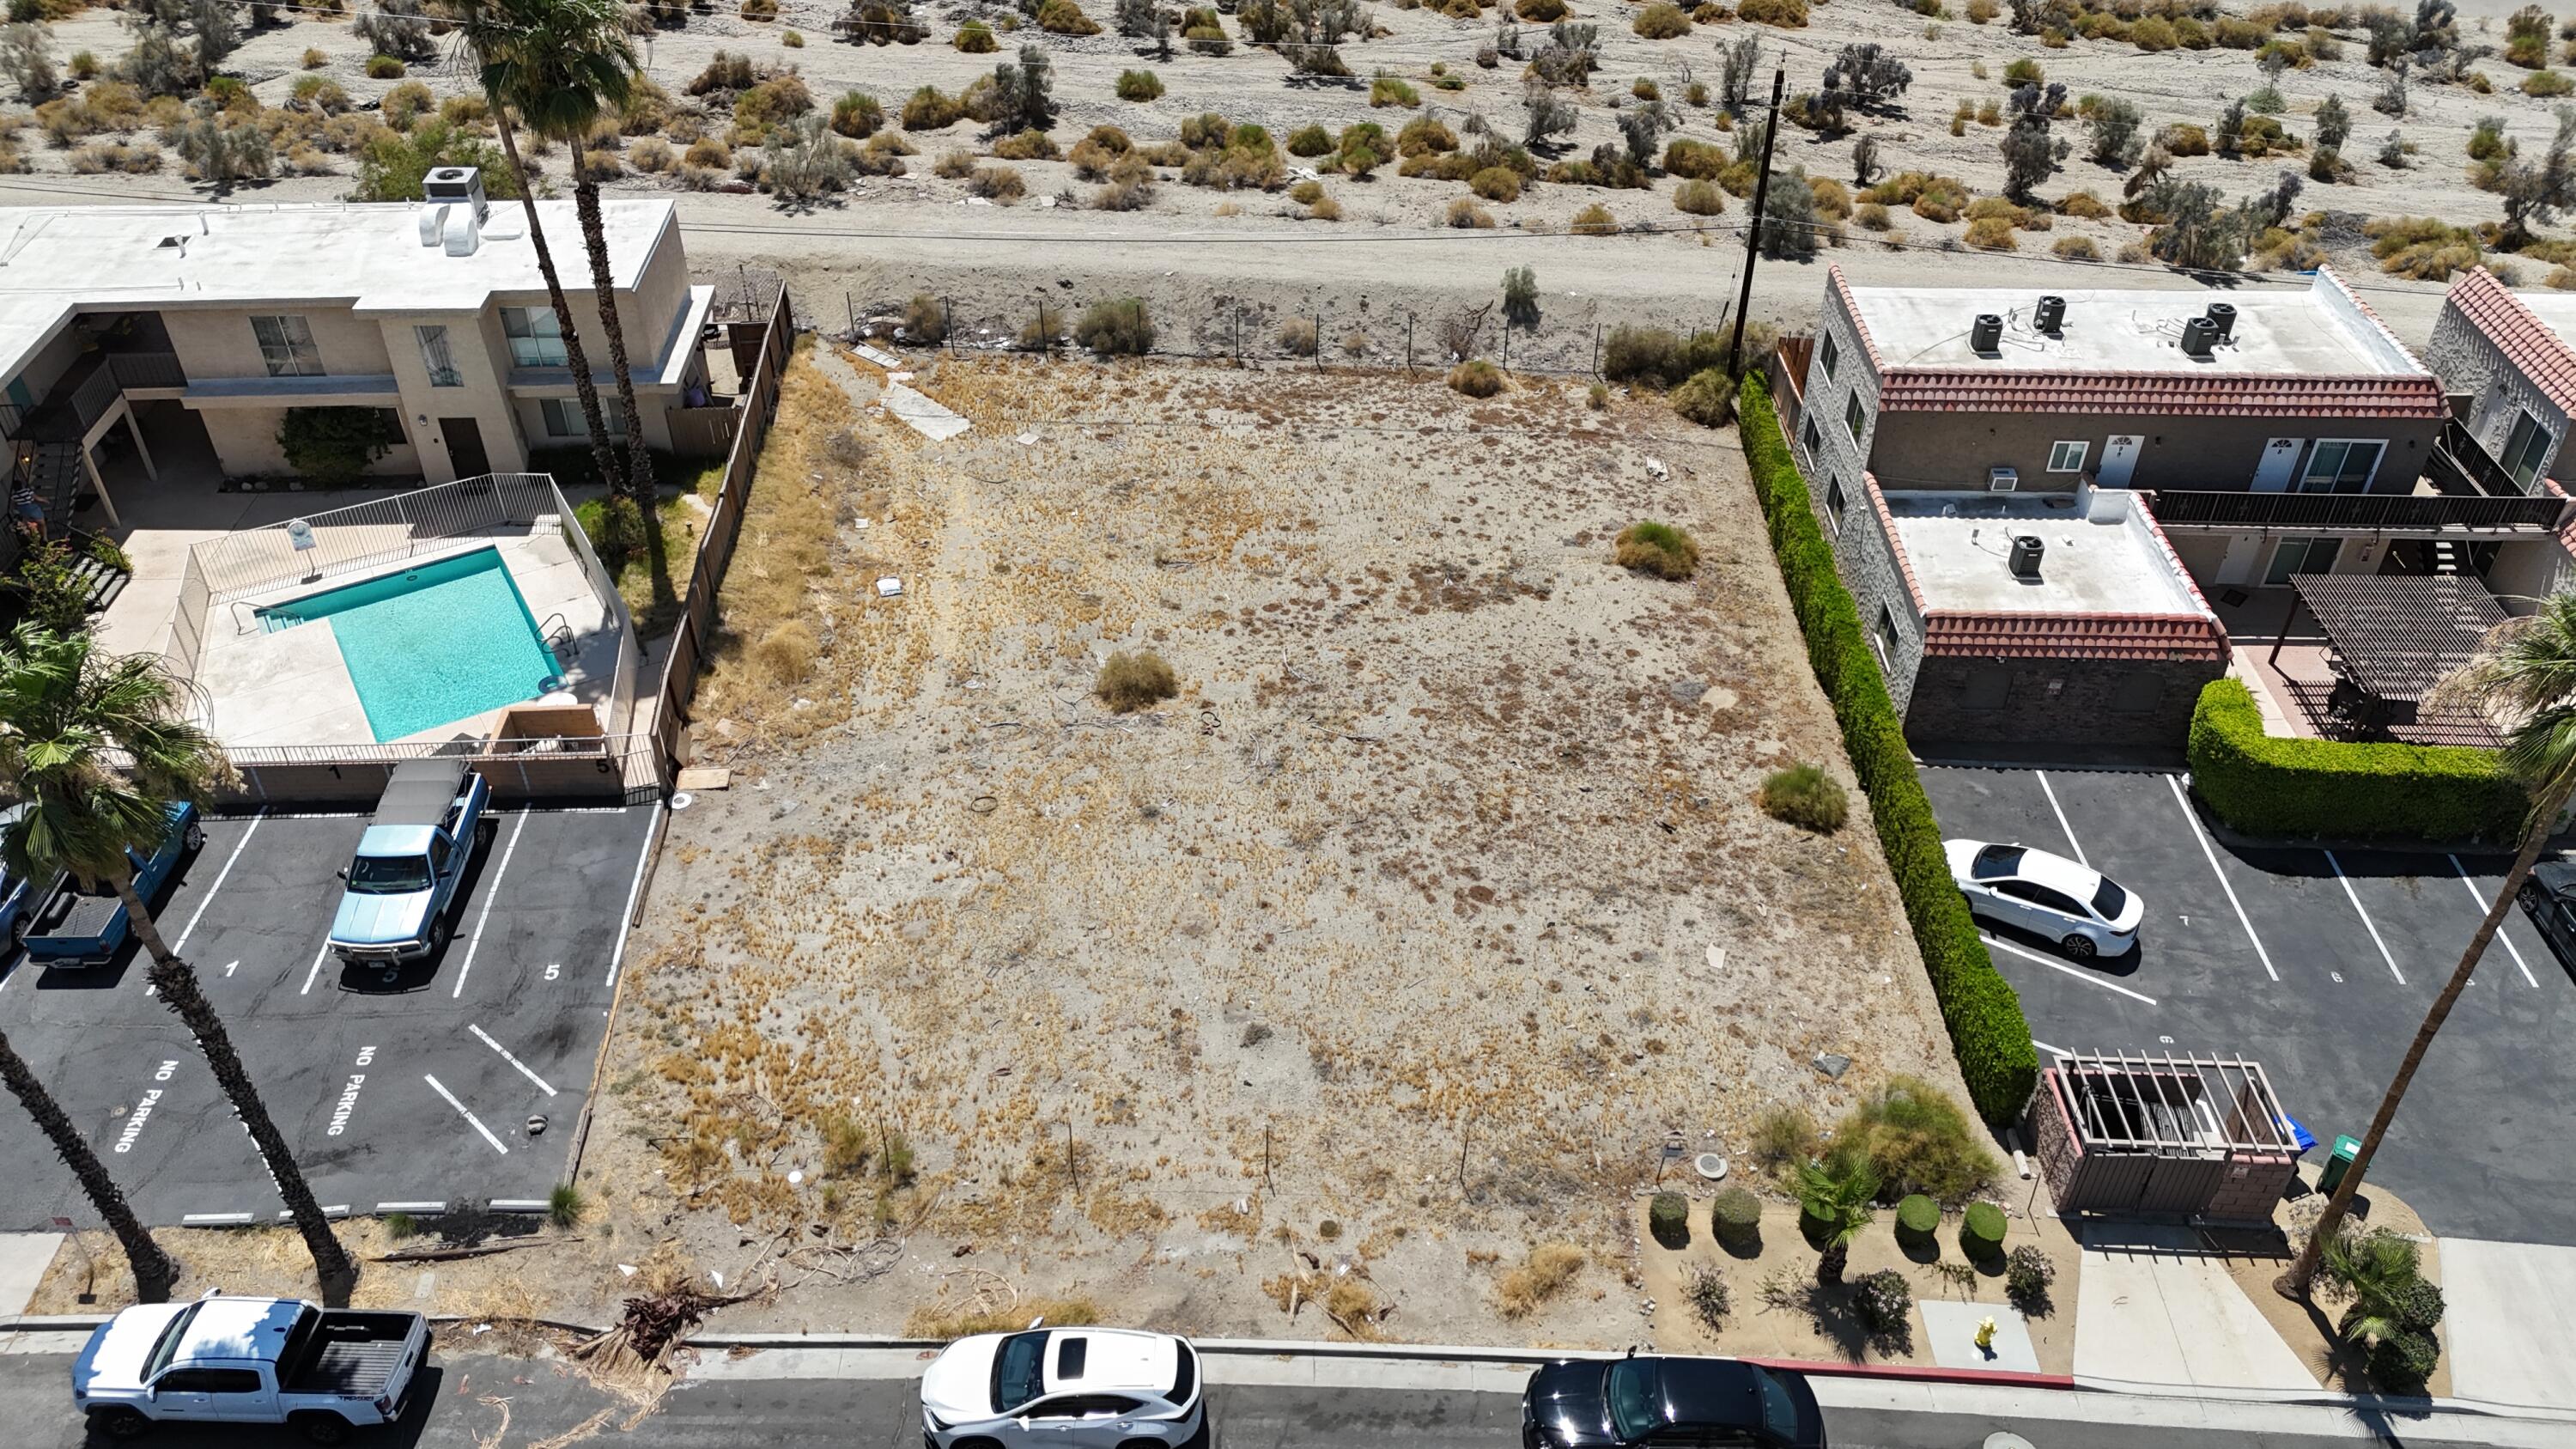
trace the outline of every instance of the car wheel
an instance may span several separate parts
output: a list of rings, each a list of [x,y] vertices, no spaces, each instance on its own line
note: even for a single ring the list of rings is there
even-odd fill
[[[343,1443],[349,1435],[350,1425],[336,1414],[317,1413],[297,1417],[296,1426],[309,1442],[326,1445]]]
[[[442,951],[449,939],[449,928],[446,917],[442,914],[433,918],[430,924],[428,938],[430,954],[435,955]]]
[[[135,1409],[124,1407],[114,1407],[92,1412],[89,1417],[90,1424],[106,1436],[113,1439],[133,1439],[152,1427],[152,1421]]]
[[[2095,957],[2098,949],[2096,943],[2090,938],[2080,933],[2071,933],[2061,941],[2062,950],[2070,957],[2077,960],[2089,960]]]
[[[186,828],[183,834],[183,846],[191,852],[201,850],[205,842],[205,836],[200,824],[192,821]]]

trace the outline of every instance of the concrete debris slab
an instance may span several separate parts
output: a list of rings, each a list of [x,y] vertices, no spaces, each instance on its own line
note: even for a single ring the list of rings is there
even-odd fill
[[[1685,704],[1696,703],[1708,690],[1709,686],[1703,681],[1685,679],[1672,682],[1668,687],[1671,697],[1678,702]]]
[[[854,350],[862,359],[880,367],[892,369],[900,366],[900,361],[896,356],[865,343],[854,344]]]
[[[1816,1070],[1833,1080],[1838,1080],[1850,1067],[1850,1057],[1836,1054],[1826,1054],[1816,1057],[1813,1064]]]
[[[903,586],[900,578],[890,576],[878,578],[876,585],[877,594],[882,598],[900,597],[903,593]]]
[[[883,397],[886,409],[917,432],[934,441],[944,441],[969,431],[971,424],[965,419],[912,388],[899,384],[889,384]]]
[[[730,767],[686,767],[679,772],[674,787],[686,791],[724,790],[730,786]]]

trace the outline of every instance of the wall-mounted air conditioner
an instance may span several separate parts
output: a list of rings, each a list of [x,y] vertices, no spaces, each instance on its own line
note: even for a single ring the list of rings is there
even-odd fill
[[[2016,492],[2018,485],[2018,477],[2017,468],[1997,466],[1988,468],[1987,489],[1992,493]]]

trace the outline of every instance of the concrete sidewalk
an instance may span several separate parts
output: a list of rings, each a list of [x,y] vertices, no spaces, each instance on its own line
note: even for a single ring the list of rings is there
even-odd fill
[[[2092,1224],[2084,1227],[2073,1368],[2078,1378],[2211,1388],[2317,1392],[2319,1383],[2190,1227]]]
[[[2490,1242],[2481,1239],[2437,1239],[2446,1308],[2443,1328],[2455,1397],[2490,1403],[2576,1411],[2576,1373],[2569,1369],[2568,1350],[2576,1341],[2576,1247]]]
[[[60,1232],[27,1232],[23,1233],[0,1233],[0,1316],[16,1315],[25,1311],[64,1238]]]

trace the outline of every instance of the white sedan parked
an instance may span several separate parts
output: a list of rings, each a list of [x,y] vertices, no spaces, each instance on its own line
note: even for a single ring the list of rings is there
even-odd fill
[[[2088,867],[2050,853],[2017,845],[1955,839],[1943,842],[1953,880],[1966,898],[1972,915],[2021,928],[2057,941],[2066,954],[2077,959],[2124,954],[2135,945],[2145,909],[2137,896]]]
[[[1147,1449],[1203,1444],[1204,1402],[1197,1352],[1186,1340],[1161,1333],[1088,1327],[1047,1328],[1036,1325],[1024,1333],[975,1335],[951,1343],[929,1366],[920,1385],[927,1449],[1002,1449],[1025,1445],[1061,1446],[1065,1449]]]

